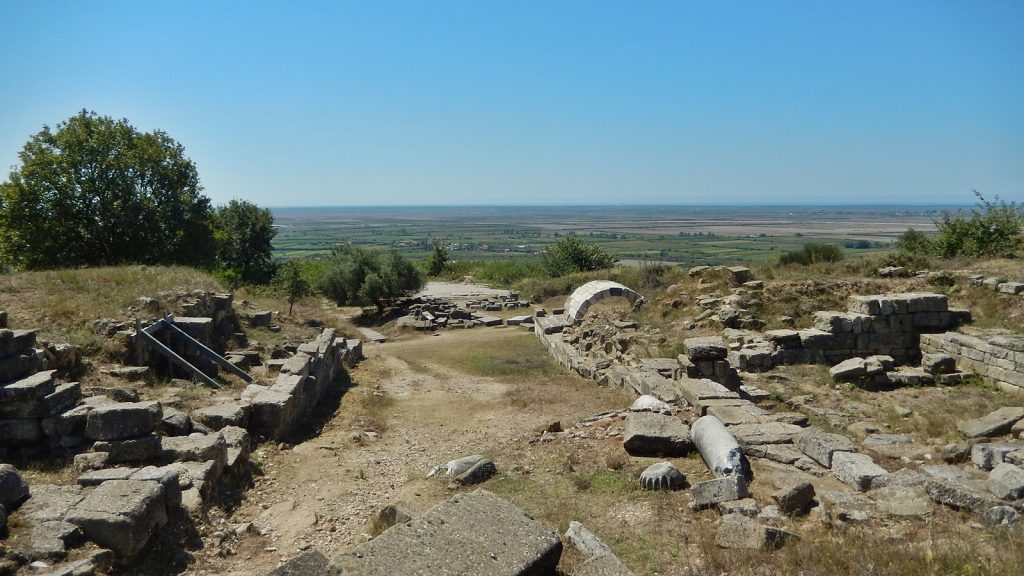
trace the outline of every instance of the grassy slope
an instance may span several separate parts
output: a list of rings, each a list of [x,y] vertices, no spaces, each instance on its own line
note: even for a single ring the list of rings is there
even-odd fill
[[[128,309],[139,296],[157,297],[158,292],[170,290],[209,290],[222,291],[223,287],[208,274],[188,267],[136,266],[123,266],[0,274],[0,309],[7,309],[10,327],[38,329],[40,337],[75,343],[88,350],[95,350],[96,341],[89,324],[99,318],[124,318]]]

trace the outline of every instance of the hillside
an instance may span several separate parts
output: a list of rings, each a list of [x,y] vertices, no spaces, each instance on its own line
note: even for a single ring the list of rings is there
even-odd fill
[[[39,340],[77,345],[83,360],[57,380],[79,382],[87,404],[102,393],[140,403],[159,401],[165,422],[153,432],[183,471],[210,448],[184,448],[167,424],[172,415],[190,418],[201,439],[217,435],[210,417],[241,423],[221,408],[245,405],[253,385],[274,388],[293,373],[286,365],[306,350],[315,355],[305,372],[321,374],[339,353],[339,370],[287,433],[264,428],[248,415],[246,449],[193,496],[182,484],[184,512],[174,512],[143,552],[109,565],[114,574],[260,574],[311,550],[333,559],[376,537],[391,524],[377,513],[389,504],[416,518],[447,498],[476,488],[426,475],[433,467],[469,454],[482,454],[497,465],[496,475],[480,484],[563,535],[573,520],[584,523],[636,574],[784,573],[839,574],[1021,573],[1020,527],[988,526],[983,516],[941,505],[921,483],[858,491],[818,462],[788,457],[795,443],[773,456],[727,418],[740,413],[713,409],[742,440],[752,467],[749,499],[692,510],[693,487],[716,478],[697,449],[669,456],[627,450],[633,402],[644,370],[678,392],[666,393],[673,419],[690,425],[710,409],[686,398],[687,370],[702,370],[689,338],[722,336],[733,352],[757,349],[761,333],[809,330],[818,322],[817,311],[845,311],[851,295],[935,292],[974,315],[968,331],[1020,333],[1021,298],[972,284],[975,273],[1024,279],[1024,269],[1015,260],[950,265],[949,273],[900,278],[869,276],[855,261],[814,267],[757,267],[743,283],[726,269],[644,271],[634,267],[524,285],[550,314],[531,321],[555,318],[571,289],[600,277],[635,286],[647,303],[637,310],[616,297],[594,304],[580,325],[543,337],[519,326],[409,329],[396,316],[444,318],[455,308],[476,315],[474,300],[446,304],[429,299],[378,318],[359,318],[389,339],[383,343],[352,344],[363,335],[352,324],[359,309],[340,309],[312,297],[299,303],[289,318],[286,304],[268,292],[238,291],[228,300],[213,277],[185,268],[125,267],[0,275],[0,304],[12,329],[37,328]],[[833,380],[827,364],[797,362],[735,373],[754,394],[750,424],[763,433],[782,421],[844,437],[893,478],[911,479],[939,468],[984,486],[985,473],[969,462],[972,446],[989,440],[962,438],[961,424],[1002,407],[1022,406],[1021,398],[973,376],[953,385],[874,386]],[[222,342],[225,356],[238,358],[254,382],[219,371],[220,391],[182,380],[157,359],[140,381],[117,374],[131,356],[114,327],[131,332],[137,316],[144,326],[167,312],[183,318],[198,310],[220,310],[236,330]],[[30,486],[67,485],[139,463],[126,462],[92,470],[82,467],[98,450],[87,443],[38,455],[15,450],[9,458]],[[752,515],[756,523],[801,539],[773,550],[722,548],[722,517],[731,512]],[[0,566],[26,573],[32,520],[24,504],[9,513],[9,532]],[[644,491],[637,478],[648,466],[667,459],[687,478],[684,490]],[[798,479],[812,483],[816,495],[803,516],[778,515],[777,492],[793,487]],[[582,573],[588,557],[565,538],[558,573]],[[104,565],[110,561],[93,544],[69,549],[68,560]],[[524,312],[508,309],[489,313],[506,322]],[[706,377],[727,382],[730,373],[717,366]],[[258,325],[263,311],[274,311],[270,325]],[[37,558],[51,564],[59,558],[42,554]],[[666,365],[675,376],[661,379]]]

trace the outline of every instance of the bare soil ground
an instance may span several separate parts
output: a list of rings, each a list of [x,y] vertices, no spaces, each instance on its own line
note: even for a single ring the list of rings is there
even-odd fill
[[[481,328],[365,346],[367,359],[351,372],[352,385],[317,437],[292,445],[261,445],[254,456],[262,471],[240,505],[225,521],[233,525],[250,522],[263,534],[249,533],[233,555],[218,557],[215,552],[201,552],[188,574],[261,573],[310,546],[332,556],[369,537],[373,518],[384,505],[398,504],[418,513],[449,497],[454,489],[442,480],[425,478],[432,467],[451,459],[478,452],[492,458],[506,471],[524,466],[516,457],[517,451],[546,425],[555,421],[571,423],[597,412],[624,407],[631,399],[621,390],[601,389],[566,372],[552,378],[517,374],[494,377],[478,375],[480,366],[453,367],[445,360],[451,353],[468,353],[480,347],[515,348],[547,357],[532,335],[518,328],[485,329]]]

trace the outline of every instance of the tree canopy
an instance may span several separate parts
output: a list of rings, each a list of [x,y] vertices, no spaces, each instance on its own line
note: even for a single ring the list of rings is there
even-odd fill
[[[394,250],[384,255],[374,251],[342,245],[336,248],[321,277],[317,283],[318,290],[339,305],[375,305],[381,310],[391,301],[418,291],[423,286],[423,276],[414,264]]]
[[[544,266],[549,275],[553,277],[559,277],[572,272],[588,271],[611,268],[617,259],[598,246],[587,242],[578,236],[572,235],[560,239],[547,249],[544,259]]]
[[[261,284],[268,282],[274,274],[274,263],[272,257],[272,239],[276,234],[271,211],[244,200],[232,200],[227,204],[216,209],[217,264],[223,269],[235,273],[242,282]]]
[[[87,265],[113,265],[126,263],[210,265],[214,257],[214,216],[209,199],[203,195],[195,164],[185,156],[183,147],[161,130],[142,134],[124,119],[117,120],[84,110],[53,128],[46,126],[30,138],[19,154],[21,164],[0,187],[0,258],[9,263],[31,269]]]

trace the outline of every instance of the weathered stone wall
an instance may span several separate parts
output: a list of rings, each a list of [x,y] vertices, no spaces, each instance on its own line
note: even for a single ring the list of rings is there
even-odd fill
[[[949,309],[947,297],[941,294],[923,293],[902,293],[882,295],[851,296],[848,301],[848,312],[820,311],[815,313],[813,328],[801,330],[774,330],[759,334],[741,333],[731,335],[741,346],[730,354],[731,363],[742,371],[768,370],[777,364],[822,363],[835,364],[851,358],[875,355],[891,356],[899,364],[915,363],[920,357],[920,334],[948,331],[970,318],[969,310]]]
[[[138,395],[122,389],[111,389],[112,397],[97,395],[83,398],[78,383],[60,384],[54,380],[54,370],[38,371],[45,364],[45,350],[34,350],[35,332],[0,330],[0,358],[6,366],[9,358],[24,356],[32,361],[26,367],[14,359],[9,372],[20,377],[0,386],[0,450],[44,446],[47,440],[75,453],[74,466],[80,473],[74,485],[32,485],[27,501],[22,494],[6,511],[17,513],[20,526],[30,537],[19,540],[21,558],[64,558],[67,549],[89,540],[125,559],[143,552],[152,536],[175,515],[176,510],[196,511],[217,494],[219,486],[233,485],[247,474],[251,436],[281,440],[309,418],[320,401],[343,385],[342,371],[362,359],[362,342],[338,337],[333,329],[325,329],[313,340],[302,344],[280,366],[280,373],[272,386],[251,385],[238,396],[222,390],[219,402],[187,414],[155,401],[139,401]],[[56,529],[60,537],[47,537]]]
[[[1002,389],[1013,392],[1024,393],[1024,338],[1006,335],[976,336],[954,332],[921,335],[921,350],[926,353],[935,354],[946,354],[953,356],[960,369],[973,372],[996,383]]]
[[[335,330],[327,327],[315,340],[299,345],[297,353],[284,363],[274,384],[269,387],[251,383],[243,392],[240,403],[248,415],[248,427],[250,431],[263,437],[277,439],[285,436],[310,415],[344,367],[353,365],[362,358],[362,346],[360,340],[348,340],[335,336]]]
[[[60,415],[76,405],[82,396],[78,382],[57,383],[54,376],[75,373],[80,365],[80,354],[75,346],[64,344],[57,345],[36,340],[36,331],[0,329],[0,459],[14,451],[24,455],[31,455],[45,451],[47,447],[60,447],[65,442],[54,422]]]

